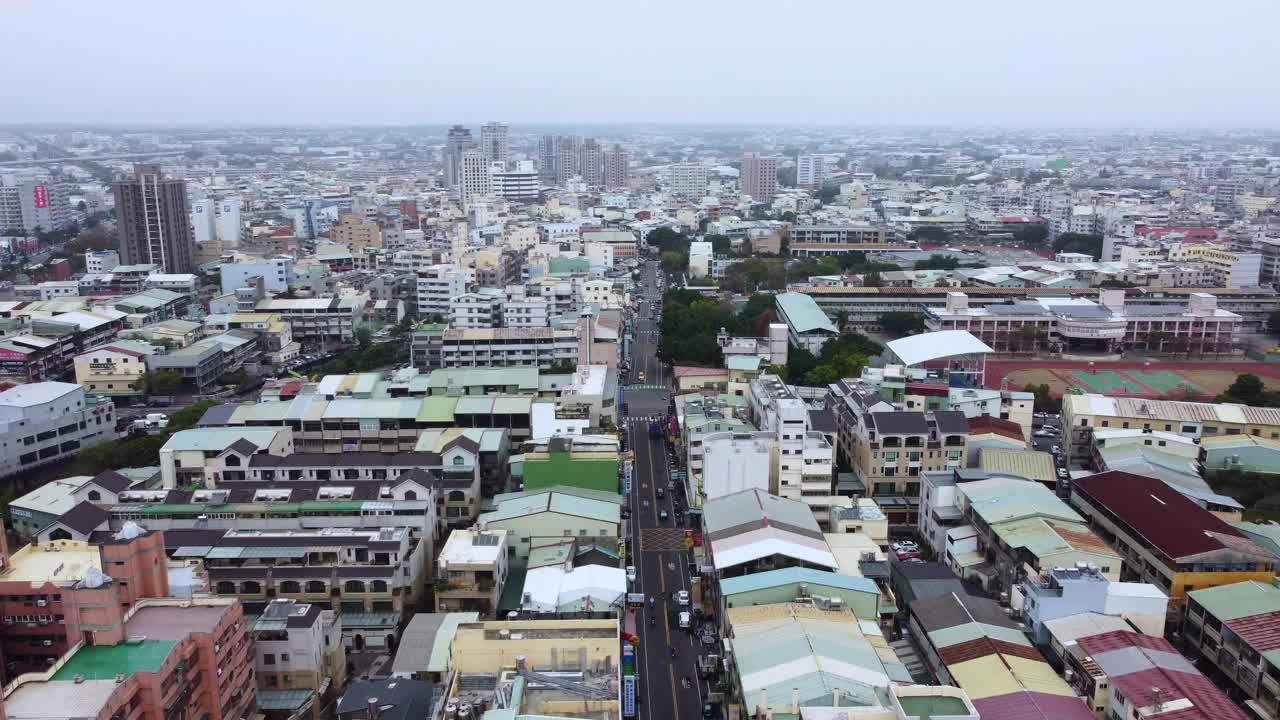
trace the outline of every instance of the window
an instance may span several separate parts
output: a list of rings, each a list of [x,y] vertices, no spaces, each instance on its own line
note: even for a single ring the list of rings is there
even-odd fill
[[[274,665],[276,661],[275,659],[275,655],[270,653],[263,653],[263,661],[265,665]]]

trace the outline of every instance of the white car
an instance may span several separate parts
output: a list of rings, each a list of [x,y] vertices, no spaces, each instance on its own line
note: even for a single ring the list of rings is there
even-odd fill
[[[1057,470],[1057,476],[1061,479],[1069,479],[1069,473],[1067,469],[1059,467]]]
[[[689,612],[680,612],[678,616],[678,621],[679,627],[688,630],[691,626],[691,616]]]
[[[681,606],[688,606],[690,601],[689,591],[681,590],[676,593],[677,604]]]
[[[637,572],[635,566],[627,566],[626,571],[626,575],[629,582],[635,583],[637,578]]]

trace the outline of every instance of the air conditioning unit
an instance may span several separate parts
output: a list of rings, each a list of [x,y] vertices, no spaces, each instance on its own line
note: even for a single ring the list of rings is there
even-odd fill
[[[36,601],[37,608],[38,607],[45,607],[48,605],[48,601],[44,599],[40,599]]]
[[[49,639],[46,639],[42,641],[42,645],[46,647],[51,647],[53,643],[53,641]]]

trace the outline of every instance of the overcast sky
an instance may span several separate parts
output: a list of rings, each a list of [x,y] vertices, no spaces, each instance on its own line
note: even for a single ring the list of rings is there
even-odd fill
[[[1272,0],[1054,2],[809,0],[464,1],[434,0],[196,0],[0,0],[5,61],[0,123],[71,122],[82,124],[429,124],[497,119],[518,123],[675,122],[774,124],[974,124],[1078,126],[1280,126],[1280,2]]]

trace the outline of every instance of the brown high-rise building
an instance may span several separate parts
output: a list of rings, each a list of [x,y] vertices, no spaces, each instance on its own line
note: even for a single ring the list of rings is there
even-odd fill
[[[742,192],[750,196],[755,202],[770,202],[777,193],[777,179],[778,161],[776,157],[768,157],[753,153],[744,156],[741,163],[739,187]]]
[[[190,220],[190,210],[185,181],[178,179],[163,179],[159,165],[137,164],[134,179],[118,181],[113,185],[120,240],[120,259],[122,265],[156,264],[166,273],[188,273],[193,271],[194,243]]]

